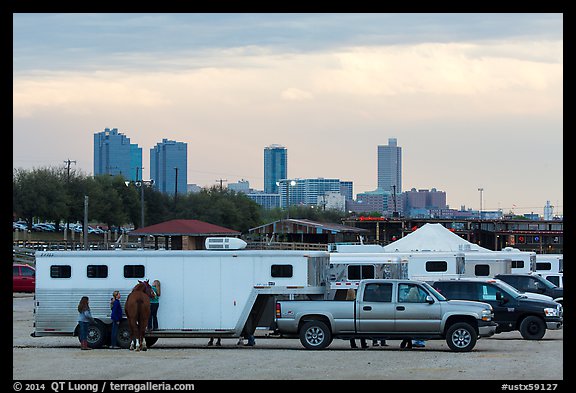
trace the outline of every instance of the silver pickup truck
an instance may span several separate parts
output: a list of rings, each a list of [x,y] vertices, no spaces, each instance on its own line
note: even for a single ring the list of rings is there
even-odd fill
[[[308,349],[323,349],[330,345],[333,338],[346,339],[358,338],[377,339],[445,339],[451,350],[459,352],[467,352],[474,348],[479,337],[488,337],[494,335],[497,325],[493,320],[493,310],[490,304],[481,302],[454,300],[448,300],[425,282],[410,280],[382,279],[361,280],[354,300],[344,301],[318,300],[276,301],[276,319],[277,333],[284,337],[299,337],[303,346]]]

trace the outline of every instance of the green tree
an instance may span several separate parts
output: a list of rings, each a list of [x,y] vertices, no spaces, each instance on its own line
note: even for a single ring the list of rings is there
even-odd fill
[[[36,217],[43,221],[53,221],[58,224],[61,218],[68,216],[68,205],[69,197],[66,191],[65,178],[62,169],[48,168],[40,168],[27,171],[20,169],[15,169],[13,173],[13,210],[20,217],[25,219],[29,229],[32,227],[33,219]]]

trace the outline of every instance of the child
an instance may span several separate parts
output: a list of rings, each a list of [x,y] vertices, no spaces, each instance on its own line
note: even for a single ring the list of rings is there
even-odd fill
[[[158,330],[158,321],[157,314],[159,306],[159,298],[161,294],[161,289],[159,280],[154,280],[151,287],[153,291],[154,296],[150,300],[150,306],[151,311],[148,323],[148,330]]]
[[[120,296],[121,298],[120,292],[117,290],[113,292],[113,296],[111,300],[111,315],[112,323],[111,340],[111,344],[110,349],[120,349],[117,345],[117,336],[118,332],[119,324],[122,318],[122,307],[120,303]]]
[[[90,350],[93,349],[89,347],[87,340],[88,330],[90,322],[94,322],[90,309],[89,304],[89,299],[87,296],[83,296],[80,301],[78,307],[79,317],[78,315],[79,331],[79,337],[81,345],[81,350]]]

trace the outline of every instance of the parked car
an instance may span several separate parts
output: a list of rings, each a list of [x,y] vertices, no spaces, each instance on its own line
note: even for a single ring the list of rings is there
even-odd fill
[[[521,292],[530,292],[542,294],[549,296],[559,303],[563,304],[563,288],[560,288],[538,274],[532,273],[526,273],[522,274],[519,273],[515,274],[500,274],[493,277],[506,282]]]
[[[563,306],[548,297],[539,294],[521,293],[511,286],[500,280],[487,278],[469,278],[453,280],[438,280],[431,285],[448,299],[457,300],[469,300],[485,302],[491,305],[494,311],[494,320],[497,324],[496,333],[519,330],[524,339],[531,340],[539,340],[543,338],[547,329],[554,330],[563,328]]]
[[[13,222],[13,231],[16,230],[22,231],[26,231],[27,230],[27,226],[24,224],[17,222]]]
[[[13,292],[35,292],[35,268],[31,266],[24,264],[13,264]]]
[[[32,226],[32,230],[36,231],[45,232],[55,232],[55,226],[51,224],[43,223],[37,223]]]

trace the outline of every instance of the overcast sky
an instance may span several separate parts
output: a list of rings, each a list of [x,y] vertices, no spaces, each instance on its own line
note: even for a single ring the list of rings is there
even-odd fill
[[[563,14],[367,14],[349,13],[327,14],[198,14],[17,14],[13,18],[13,168],[64,166],[64,160],[76,160],[75,168],[93,174],[93,134],[108,128],[117,128],[143,149],[144,179],[149,176],[149,150],[164,138],[188,143],[188,183],[209,186],[224,178],[229,183],[248,179],[252,188],[263,189],[263,150],[266,145],[281,144],[288,148],[288,176],[292,178],[336,178],[354,182],[354,194],[377,188],[377,147],[396,137],[403,154],[403,190],[435,188],[446,192],[449,207],[480,209],[479,188],[483,188],[483,209],[541,213],[548,199],[558,213],[563,213]]]

